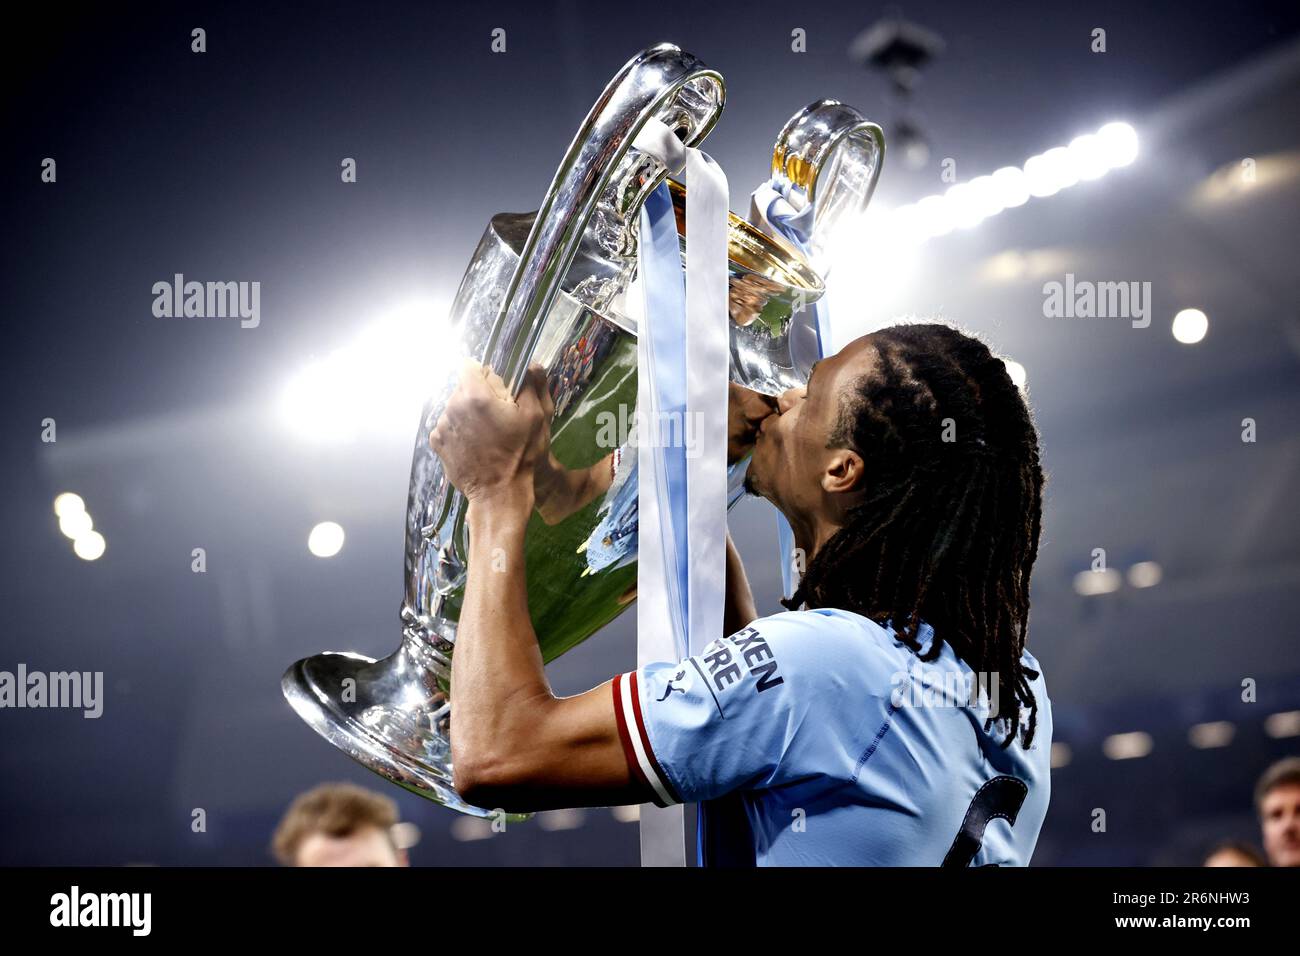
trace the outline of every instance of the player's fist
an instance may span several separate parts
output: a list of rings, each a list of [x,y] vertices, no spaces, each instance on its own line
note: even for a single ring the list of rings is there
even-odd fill
[[[491,369],[467,358],[463,365],[458,383],[430,435],[430,447],[439,455],[449,481],[471,500],[504,486],[526,483],[530,487],[538,458],[548,453],[549,419],[545,412],[549,402],[544,371],[537,365],[531,366],[518,398],[512,398],[503,380]]]

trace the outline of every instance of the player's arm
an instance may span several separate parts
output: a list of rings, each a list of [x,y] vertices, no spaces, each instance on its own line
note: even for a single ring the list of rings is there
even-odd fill
[[[472,500],[469,509],[470,550],[468,580],[452,667],[453,762],[456,789],[477,806],[526,811],[559,807],[639,803],[649,799],[641,785],[632,778],[619,735],[609,684],[575,697],[557,698],[551,691],[529,614],[524,573],[524,533],[533,502],[527,483]]]
[[[747,785],[772,783],[801,716],[780,647],[791,642],[809,644],[816,635],[783,633],[777,625],[749,626],[680,663],[651,664],[575,697],[556,698],[549,687],[528,609],[523,545],[533,500],[530,482],[522,480],[473,497],[469,510],[470,549],[468,578],[452,666],[452,744],[455,787],[471,804],[514,811],[652,802],[660,805],[711,798]]]
[[[758,616],[752,593],[742,561],[728,531],[726,539],[726,573],[724,607],[724,631],[722,636],[735,633],[752,623]]]
[[[574,697],[559,699],[551,692],[527,606],[524,546],[525,531],[535,501],[532,474],[537,455],[546,453],[539,393],[546,385],[536,372],[515,402],[499,378],[476,366],[468,366],[430,439],[451,480],[468,498],[469,561],[467,583],[453,659],[451,689],[454,786],[474,805],[511,810],[535,810],[555,807],[639,803],[650,798],[644,786],[633,778],[620,738],[610,685]]]
[[[465,798],[478,806],[518,810],[707,798],[769,773],[783,750],[788,695],[763,693],[764,688],[781,688],[769,650],[755,634],[683,665],[654,665],[653,672],[627,674],[583,695],[560,699],[551,692],[527,605],[524,540],[535,497],[533,478],[538,457],[549,452],[543,409],[546,379],[538,367],[515,401],[497,376],[471,362],[431,436],[431,444],[442,459],[449,479],[467,496],[470,545],[468,576],[452,667],[452,736],[454,784]],[[732,604],[737,616],[753,615],[747,582]],[[722,719],[725,700],[742,698],[731,719]]]
[[[775,399],[729,382],[728,409],[728,440],[727,459],[728,465],[735,464],[752,450],[759,426],[775,409]],[[726,543],[726,576],[724,614],[724,635],[734,633],[747,626],[758,617],[752,594],[742,561],[728,532]]]

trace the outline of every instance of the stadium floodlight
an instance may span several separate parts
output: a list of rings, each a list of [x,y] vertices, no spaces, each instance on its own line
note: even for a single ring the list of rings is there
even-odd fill
[[[87,561],[94,561],[103,555],[106,549],[106,539],[99,532],[89,531],[75,538],[73,548],[77,556]]]
[[[1196,724],[1189,728],[1189,744],[1198,749],[1211,749],[1224,747],[1230,744],[1235,734],[1235,726],[1229,721],[1213,721]]]
[[[1119,571],[1112,568],[1082,571],[1077,573],[1074,578],[1074,590],[1081,596],[1095,596],[1113,592],[1119,589],[1122,583],[1122,577]]]
[[[61,518],[65,515],[85,511],[85,502],[79,495],[69,492],[60,493],[54,500],[53,507],[55,515]]]
[[[332,557],[338,554],[342,548],[345,537],[344,529],[337,523],[330,520],[316,524],[312,529],[308,538],[308,550],[317,557],[326,558]]]
[[[1085,134],[1074,138],[1066,149],[1075,175],[1079,181],[1092,181],[1100,178],[1110,169],[1104,144],[1093,134]]]
[[[91,532],[93,528],[93,521],[89,513],[84,510],[80,511],[68,511],[59,518],[59,529],[67,537],[75,541],[82,536]]]
[[[1147,756],[1153,748],[1153,740],[1150,734],[1139,731],[1111,735],[1103,741],[1103,752],[1108,759],[1117,760],[1135,759]]]
[[[1202,310],[1192,308],[1179,311],[1174,317],[1171,328],[1172,334],[1177,341],[1183,344],[1195,344],[1200,342],[1205,336],[1208,330],[1208,318]]]
[[[1102,153],[1106,160],[1108,167],[1112,169],[1127,166],[1135,160],[1138,154],[1138,136],[1133,127],[1126,122],[1110,122],[1101,127],[1096,134]]]
[[[997,200],[1001,208],[1006,209],[1018,207],[1025,204],[1030,197],[1026,175],[1019,167],[1007,166],[996,170],[991,176],[992,186],[997,196]]]

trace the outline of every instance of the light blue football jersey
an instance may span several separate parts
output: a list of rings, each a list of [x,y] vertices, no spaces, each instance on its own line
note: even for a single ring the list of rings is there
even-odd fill
[[[858,614],[834,609],[778,613],[708,646],[702,653],[678,663],[656,663],[614,678],[616,719],[632,771],[653,792],[655,803],[701,802],[708,862],[766,865],[1028,865],[1049,801],[1052,715],[1042,675],[1030,682],[1038,704],[1035,738],[1027,750],[1018,739],[1005,749],[1006,720],[984,729],[988,715],[1002,712],[995,679],[975,673],[945,644],[936,660],[924,662],[888,629]],[[919,635],[927,649],[934,633],[926,624]],[[1037,661],[1026,651],[1023,664],[1038,671]]]

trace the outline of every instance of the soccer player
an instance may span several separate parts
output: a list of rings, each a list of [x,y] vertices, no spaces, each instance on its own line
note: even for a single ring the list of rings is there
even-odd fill
[[[550,691],[526,602],[523,538],[535,502],[534,469],[549,454],[545,377],[536,366],[516,401],[493,372],[470,363],[430,438],[450,479],[468,497],[469,569],[452,670],[453,762],[457,791],[477,806],[521,811],[580,805],[705,802],[703,844],[706,862],[769,865],[1027,865],[1048,805],[1051,712],[1039,666],[1025,649],[1030,579],[1039,541],[1043,480],[1037,434],[1022,394],[984,344],[943,324],[899,325],[861,338],[816,365],[806,388],[791,389],[760,415],[732,415],[732,445],[754,440],[746,487],[781,509],[808,564],[784,613],[758,619],[740,560],[728,539],[726,633],[687,661],[652,664],[575,697],[558,698]]]

